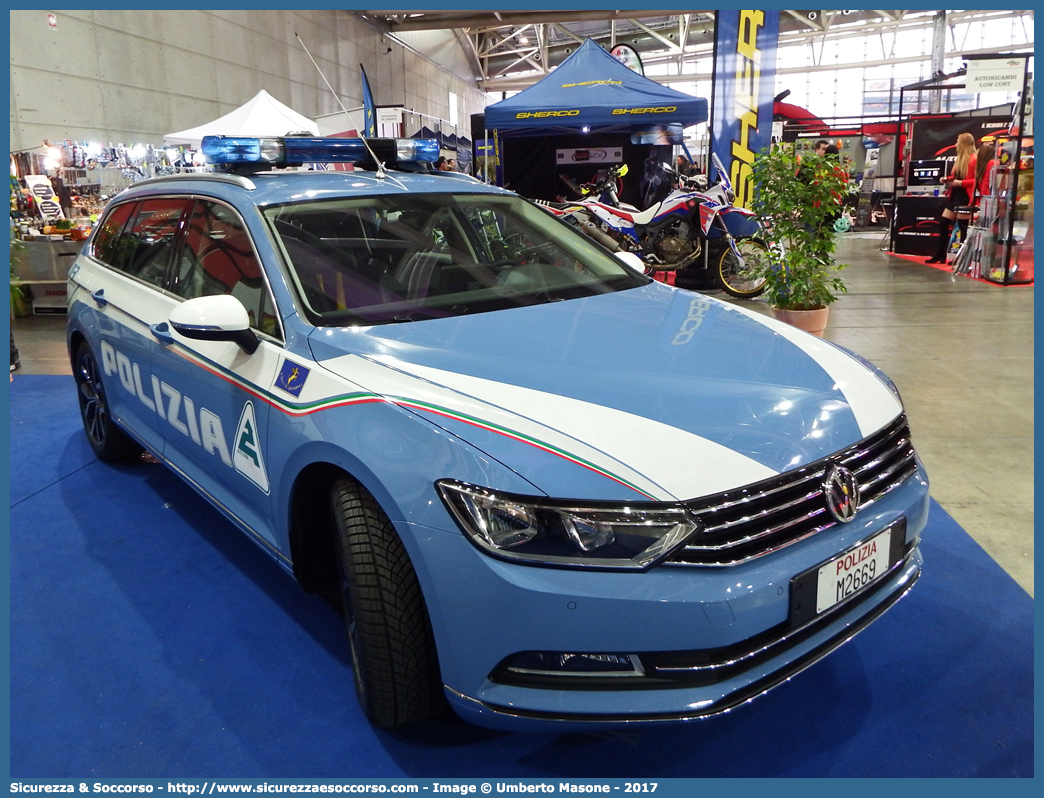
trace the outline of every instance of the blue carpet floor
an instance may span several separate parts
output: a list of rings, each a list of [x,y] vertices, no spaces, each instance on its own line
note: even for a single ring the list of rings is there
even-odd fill
[[[934,505],[923,538],[925,573],[910,595],[850,643],[785,685],[733,713],[686,726],[607,734],[532,735],[490,732],[448,718],[396,734],[372,730],[356,706],[340,618],[319,599],[306,593],[162,465],[110,466],[95,460],[81,430],[72,378],[21,376],[11,386],[11,656],[10,765],[12,778],[62,777],[585,777],[1004,777],[1033,775],[1033,601],[939,506]]]

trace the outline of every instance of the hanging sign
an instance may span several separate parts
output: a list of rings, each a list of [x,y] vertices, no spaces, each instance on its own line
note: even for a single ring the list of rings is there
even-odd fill
[[[44,175],[25,175],[25,182],[36,202],[42,217],[46,220],[52,220],[65,218],[57,196],[48,177]]]
[[[626,44],[619,44],[611,50],[611,54],[619,61],[633,71],[644,76],[644,68],[640,56],[634,48]]]
[[[378,125],[393,124],[401,124],[402,120],[402,109],[395,107],[390,107],[386,108],[376,108],[376,119]]]
[[[558,164],[585,163],[623,163],[622,147],[607,147],[605,148],[561,149],[556,149],[556,160]]]
[[[1027,58],[991,58],[989,59],[972,59],[967,61],[966,84],[967,91],[971,93],[996,92],[1022,92]]]

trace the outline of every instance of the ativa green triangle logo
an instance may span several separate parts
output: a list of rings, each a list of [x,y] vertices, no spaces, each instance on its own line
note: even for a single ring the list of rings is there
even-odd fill
[[[233,463],[237,471],[256,485],[265,493],[269,494],[269,484],[262,454],[260,441],[256,425],[252,402],[248,401],[245,405],[238,424],[235,440]]]

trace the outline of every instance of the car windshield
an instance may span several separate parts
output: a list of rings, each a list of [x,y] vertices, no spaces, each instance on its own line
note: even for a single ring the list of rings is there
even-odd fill
[[[411,193],[301,202],[267,207],[263,211],[284,254],[310,322],[318,326],[363,325],[426,320],[580,298],[646,285],[648,278],[625,265],[536,206],[515,196],[483,194]]]

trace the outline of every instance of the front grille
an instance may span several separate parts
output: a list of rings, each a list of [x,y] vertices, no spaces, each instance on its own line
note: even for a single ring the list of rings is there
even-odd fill
[[[806,466],[749,486],[686,502],[687,506],[705,526],[705,532],[669,559],[668,564],[728,566],[762,556],[834,526],[837,522],[827,509],[822,486],[828,470],[839,463],[853,472],[860,487],[860,509],[865,508],[912,476],[917,468],[906,417],[903,413],[885,429],[838,453]]]

